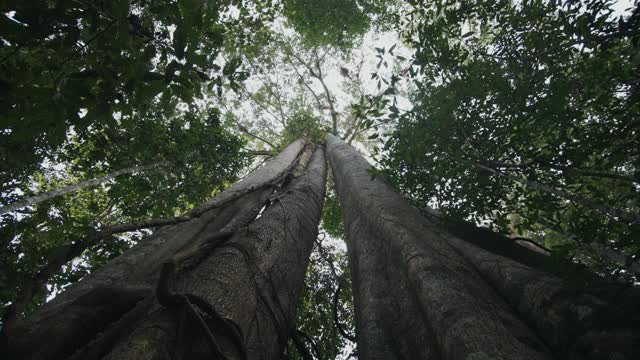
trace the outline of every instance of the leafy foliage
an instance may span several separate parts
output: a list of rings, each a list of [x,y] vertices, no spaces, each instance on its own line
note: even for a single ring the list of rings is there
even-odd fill
[[[314,343],[305,344],[312,354],[316,349],[322,359],[336,359],[340,354],[343,358],[349,355],[349,348],[354,345],[339,333],[334,323],[333,299],[339,283],[342,282],[336,310],[338,319],[350,334],[354,333],[353,299],[349,277],[349,270],[347,262],[346,253],[330,243],[325,235],[321,234],[322,240],[318,239],[311,255],[309,268],[306,275],[305,286],[297,319],[298,329],[308,335]],[[303,359],[290,340],[287,349],[290,359]]]
[[[323,140],[326,133],[326,130],[320,128],[319,121],[310,114],[306,112],[299,112],[292,115],[289,119],[281,137],[281,147],[283,148],[297,139],[303,137],[314,143],[321,143]]]
[[[336,46],[345,50],[352,46],[355,38],[364,34],[369,28],[376,15],[380,16],[384,14],[390,1],[380,0],[367,0],[363,1],[347,0],[285,0],[284,5],[284,13],[293,28],[304,37],[305,44],[311,47],[327,45]]]
[[[342,215],[342,210],[335,189],[332,174],[330,171],[328,178],[327,191],[323,208],[322,219],[322,226],[328,235],[334,238],[345,239]]]
[[[613,17],[610,1],[536,1],[517,3],[506,1],[479,1],[454,4],[442,1],[416,6],[406,17],[405,37],[416,49],[414,65],[419,83],[414,99],[414,109],[399,118],[395,132],[386,144],[383,162],[394,181],[421,206],[436,205],[451,216],[489,222],[502,232],[542,236],[549,246],[559,245],[549,233],[560,234],[564,244],[574,244],[571,254],[585,256],[590,243],[600,243],[632,259],[640,256],[638,239],[639,182],[638,87],[640,32],[638,6],[629,17]]]
[[[134,129],[107,129],[93,132],[80,143],[76,137],[71,137],[68,144],[56,160],[65,165],[64,176],[59,178],[51,174],[37,174],[28,188],[23,188],[25,195],[100,176],[126,166],[164,161],[165,165],[130,176],[117,178],[115,182],[102,187],[82,189],[71,196],[58,197],[21,212],[19,217],[5,215],[2,220],[3,238],[10,240],[3,249],[0,261],[5,279],[1,279],[2,297],[0,301],[6,306],[37,272],[59,256],[71,245],[85,241],[96,229],[115,224],[161,217],[171,217],[201,203],[233,181],[237,173],[246,163],[241,151],[243,142],[220,127],[217,111],[212,110],[207,113],[190,113],[160,120],[155,111],[137,114]],[[145,232],[132,234],[114,235],[87,250],[79,261],[68,264],[49,281],[50,289],[42,289],[36,303],[41,303],[45,295],[64,287],[127,249]]]
[[[118,116],[130,116],[143,108],[151,106],[172,112],[175,98],[189,104],[203,96],[202,90],[216,88],[220,91],[226,82],[234,83],[241,80],[242,73],[237,73],[238,63],[230,62],[222,66],[216,63],[227,33],[247,25],[248,29],[261,23],[262,17],[254,18],[244,9],[239,18],[231,18],[227,11],[230,6],[243,6],[239,1],[206,2],[197,0],[161,1],[118,0],[97,3],[71,0],[54,1],[5,1],[0,19],[3,46],[0,50],[0,76],[1,90],[0,113],[3,131],[0,135],[0,179],[3,184],[25,178],[43,159],[47,153],[60,149],[71,132],[83,140],[96,127],[121,127]]]

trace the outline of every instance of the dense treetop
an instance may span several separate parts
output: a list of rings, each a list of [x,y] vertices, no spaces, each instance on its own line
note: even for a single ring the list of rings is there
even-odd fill
[[[609,1],[525,2],[516,6],[509,1],[477,1],[458,6],[436,3],[429,7],[416,8],[404,21],[414,25],[405,31],[405,37],[416,50],[414,64],[418,73],[417,91],[412,94],[414,108],[400,117],[393,133],[385,145],[382,161],[395,182],[419,204],[435,206],[454,217],[490,222],[497,231],[535,238],[566,256],[578,256],[582,262],[604,266],[603,273],[623,269],[629,271],[640,254],[637,241],[640,229],[638,213],[640,183],[638,129],[640,111],[638,86],[640,37],[637,7],[629,9],[626,18],[614,14]],[[605,256],[612,249],[621,256]]]

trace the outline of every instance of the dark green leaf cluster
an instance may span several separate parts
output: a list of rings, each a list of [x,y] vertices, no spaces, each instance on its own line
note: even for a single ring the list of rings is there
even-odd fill
[[[284,14],[291,25],[304,38],[306,46],[313,47],[328,45],[344,49],[349,49],[357,37],[363,35],[377,19],[381,17],[385,18],[390,15],[386,13],[391,1],[385,0],[368,0],[364,1],[346,0],[285,0],[284,5]]]
[[[327,234],[334,238],[345,239],[342,215],[342,209],[335,191],[332,174],[328,178],[327,191],[324,203],[322,217],[322,225]]]
[[[305,110],[302,110],[290,116],[286,125],[287,125],[282,134],[279,147],[283,148],[297,139],[301,138],[305,138],[314,143],[322,143],[327,129],[322,128],[319,122],[312,114]]]
[[[0,121],[2,128],[0,135],[0,174],[2,183],[23,178],[39,165],[47,152],[55,151],[63,145],[71,131],[82,139],[96,127],[121,127],[118,116],[130,115],[149,107],[158,107],[169,113],[175,109],[173,99],[179,99],[186,103],[202,98],[204,89],[221,91],[226,82],[240,81],[247,76],[236,72],[240,64],[228,64],[222,69],[217,60],[228,33],[243,27],[246,19],[251,19],[248,28],[262,22],[263,18],[249,15],[240,1],[230,0],[213,2],[188,0],[168,1],[118,0],[96,3],[81,0],[55,1],[10,1],[2,4],[3,13],[0,17]],[[229,16],[228,8],[242,7],[241,16]],[[238,42],[238,33],[232,36]]]
[[[243,141],[228,131],[220,121],[218,111],[205,103],[205,93],[222,89],[247,79],[239,60],[223,61],[219,56],[229,37],[235,43],[250,42],[250,30],[273,18],[273,11],[250,14],[241,1],[206,2],[189,0],[168,1],[120,0],[95,3],[81,0],[45,1],[5,1],[0,18],[0,196],[4,205],[58,188],[101,177],[128,167],[159,165],[132,175],[121,176],[105,184],[82,189],[3,216],[0,225],[2,231],[0,304],[4,306],[15,301],[21,291],[29,301],[33,290],[34,303],[41,303],[47,295],[77,280],[97,266],[118,255],[136,241],[140,233],[113,235],[88,248],[79,259],[62,261],[71,247],[82,243],[98,230],[115,224],[176,215],[200,203],[235,180],[237,172],[246,165]],[[48,273],[47,264],[65,263],[45,278],[47,285],[35,290],[27,287],[35,275]],[[230,9],[240,10],[240,15],[232,15]],[[248,6],[264,7],[263,1]]]
[[[572,247],[571,255],[581,257],[580,261],[603,260],[603,254],[593,251],[592,243],[602,244],[627,259],[614,266],[624,268],[640,256],[640,202],[640,131],[640,82],[640,11],[636,4],[627,16],[614,16],[608,0],[570,1],[481,1],[456,3],[436,1],[426,5],[417,5],[405,16],[405,37],[416,49],[414,67],[417,71],[418,89],[414,97],[414,109],[399,118],[396,130],[385,146],[383,162],[394,182],[421,206],[437,206],[451,216],[489,222],[500,231],[537,237],[551,246],[563,244]]]

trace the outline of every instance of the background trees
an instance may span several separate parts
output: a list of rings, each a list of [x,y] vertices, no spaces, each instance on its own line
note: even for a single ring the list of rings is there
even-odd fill
[[[638,130],[638,56],[637,7],[630,8],[625,16],[615,13],[608,1],[527,2],[523,3],[475,1],[458,6],[435,1],[431,6],[416,6],[405,20],[408,25],[405,35],[416,50],[414,65],[419,80],[418,91],[413,94],[414,109],[399,118],[396,128],[386,144],[382,160],[397,185],[421,206],[431,205],[454,217],[489,223],[492,228],[502,232],[535,238],[560,254],[600,267],[601,274],[610,274],[616,267],[628,275],[639,254],[636,239],[638,235]],[[623,260],[613,265],[599,246],[618,252]]]
[[[246,159],[241,152],[243,142],[223,127],[214,108],[193,100],[203,97],[201,90],[235,80],[237,64],[214,64],[223,44],[223,34],[244,19],[243,26],[250,27],[258,18],[249,21],[246,14],[230,20],[228,12],[231,2],[219,5],[134,1],[120,1],[96,4],[79,1],[11,2],[3,4],[2,57],[0,65],[2,87],[1,194],[4,205],[50,189],[99,177],[124,168],[167,161],[167,166],[117,179],[115,184],[85,189],[70,197],[59,198],[2,217],[3,250],[0,256],[3,269],[2,303],[6,306],[15,300],[16,290],[71,245],[109,225],[163,216],[174,216],[209,197],[235,178]],[[118,254],[131,243],[131,236],[116,237],[101,244],[79,264],[67,267],[57,283],[52,278],[48,289],[38,289],[36,303],[42,302],[46,294],[79,278],[93,267]]]

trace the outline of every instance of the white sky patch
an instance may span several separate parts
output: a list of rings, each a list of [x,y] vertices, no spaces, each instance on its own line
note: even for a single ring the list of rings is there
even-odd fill
[[[618,1],[614,1],[614,3],[612,6],[613,14],[614,16],[618,16],[622,15],[625,16],[629,16],[631,13],[633,9],[634,5],[634,1],[632,0],[616,0]]]
[[[217,106],[232,119],[231,128],[235,128],[238,122],[251,131],[276,143],[284,130],[287,119],[301,106],[297,101],[303,101],[303,108],[318,118],[322,127],[332,127],[332,118],[330,109],[322,83],[312,76],[303,64],[285,55],[286,45],[282,46],[275,42],[265,50],[269,55],[268,59],[245,60],[243,67],[251,72],[251,76],[242,84],[243,88],[238,95],[227,89],[220,99],[214,93],[205,102]],[[348,54],[324,47],[317,50],[321,57],[327,53],[322,64],[322,78],[330,93],[338,118],[338,130],[341,135],[353,130],[352,104],[358,104],[362,95],[371,97],[381,95],[386,89],[393,73],[400,79],[396,84],[395,105],[401,111],[411,110],[412,104],[408,97],[414,84],[407,82],[406,73],[414,52],[403,44],[398,33],[392,31],[382,32],[368,31]],[[386,140],[386,134],[391,133],[391,126],[381,126],[376,130],[370,129],[352,144],[371,161],[371,148]],[[288,40],[287,44],[299,43],[299,37],[286,23],[285,18],[276,20],[272,26],[274,33]],[[306,61],[313,58],[313,51],[290,45]],[[248,148],[268,150],[269,146],[258,140],[252,139]],[[263,100],[265,95],[281,99],[278,103]],[[376,48],[384,49],[383,62],[378,57]],[[377,139],[368,140],[367,135],[376,132],[380,135]],[[383,80],[373,78],[372,73],[377,73]],[[388,51],[393,47],[393,57]],[[322,104],[318,106],[316,96]]]

